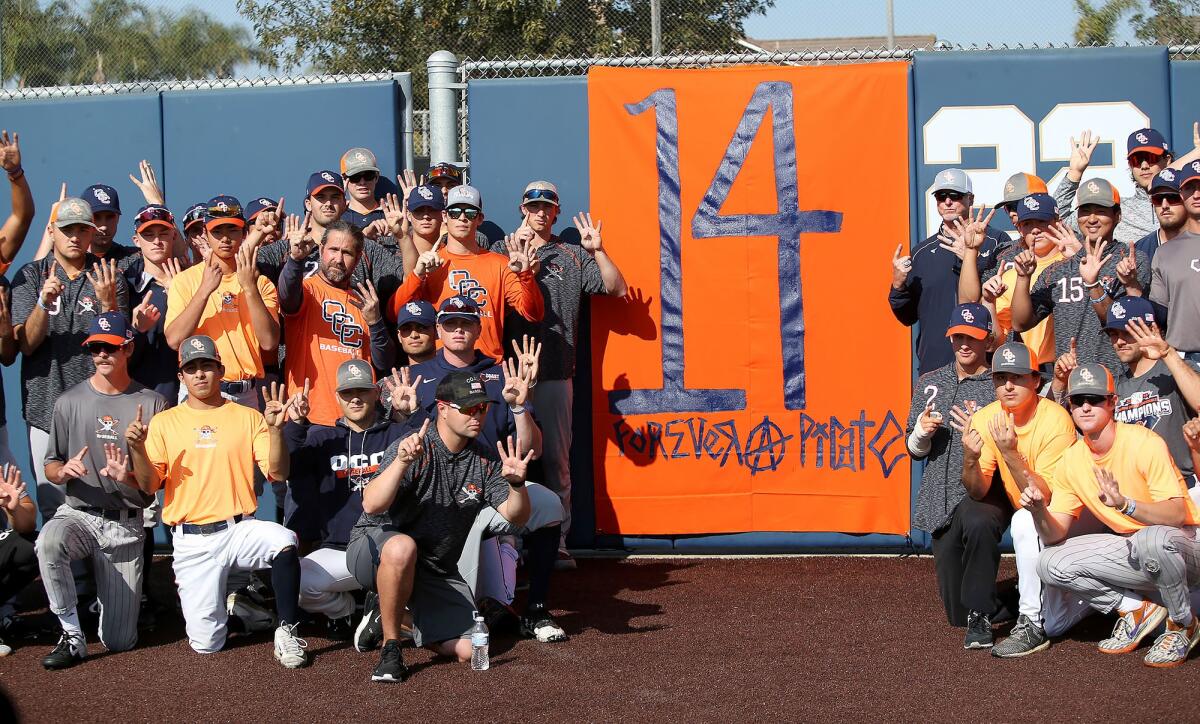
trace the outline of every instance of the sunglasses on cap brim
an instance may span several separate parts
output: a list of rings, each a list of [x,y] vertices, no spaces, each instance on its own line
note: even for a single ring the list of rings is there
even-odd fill
[[[462,177],[462,171],[456,168],[448,166],[435,166],[429,170],[428,178],[430,181],[441,180],[451,180],[461,183]]]
[[[222,204],[211,205],[206,208],[206,212],[208,216],[218,218],[241,218],[243,213],[242,207],[237,204],[220,203]]]
[[[533,189],[526,192],[523,196],[523,203],[528,203],[538,201],[543,201],[558,205],[559,201],[558,194],[553,191],[546,189]]]
[[[162,208],[151,208],[140,212],[135,218],[134,222],[136,227],[140,229],[147,224],[154,222],[161,222],[169,226],[174,226],[175,220],[173,215],[168,209]]]

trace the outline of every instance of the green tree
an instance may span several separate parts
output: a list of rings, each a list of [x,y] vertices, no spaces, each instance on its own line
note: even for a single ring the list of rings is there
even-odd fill
[[[1200,43],[1200,0],[1149,0],[1149,13],[1139,12],[1133,15],[1131,21],[1136,30],[1137,38],[1143,41],[1160,45],[1191,44]]]
[[[1140,0],[1109,0],[1097,9],[1087,0],[1074,0],[1079,14],[1074,36],[1075,43],[1082,46],[1099,45],[1108,45],[1112,44],[1116,26],[1127,13],[1140,8]]]

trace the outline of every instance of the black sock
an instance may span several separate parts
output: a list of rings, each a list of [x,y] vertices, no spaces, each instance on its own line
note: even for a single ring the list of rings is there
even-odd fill
[[[300,567],[298,554],[295,548],[288,548],[277,555],[272,564],[271,571],[271,579],[276,599],[276,609],[280,625],[299,623],[299,611]]]
[[[544,605],[547,603],[551,577],[557,558],[557,554],[561,533],[561,526],[557,524],[527,533],[524,538],[529,579],[529,588],[527,598],[527,607],[538,604]]]

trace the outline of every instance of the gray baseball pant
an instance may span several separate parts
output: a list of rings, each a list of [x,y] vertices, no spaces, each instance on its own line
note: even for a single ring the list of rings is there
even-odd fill
[[[484,537],[509,534],[519,535],[561,522],[563,518],[563,508],[557,495],[545,486],[535,483],[526,483],[525,487],[530,499],[531,509],[530,517],[525,526],[516,526],[503,517],[495,508],[485,505],[476,516],[471,532],[466,538],[457,566],[459,574],[474,594],[477,590],[481,545]]]
[[[1200,585],[1200,529],[1194,526],[1176,527],[1156,525],[1144,528],[1128,536],[1107,533],[1078,536],[1044,550],[1038,560],[1038,574],[1046,583],[1075,592],[1099,612],[1108,613],[1114,611],[1127,590],[1137,592],[1157,592],[1175,624],[1186,625],[1192,621],[1190,589]]]
[[[143,571],[142,546],[145,531],[140,510],[134,510],[130,516],[120,521],[113,521],[63,505],[43,527],[36,543],[36,552],[51,611],[59,616],[75,609],[77,597],[70,561],[90,558],[96,579],[97,597],[101,608],[99,632],[102,643],[111,651],[129,650],[136,644]]]
[[[543,380],[531,389],[533,404],[542,433],[543,450],[541,459],[546,478],[545,485],[557,493],[562,505],[560,548],[564,548],[572,520],[570,453],[573,437],[573,380]]]

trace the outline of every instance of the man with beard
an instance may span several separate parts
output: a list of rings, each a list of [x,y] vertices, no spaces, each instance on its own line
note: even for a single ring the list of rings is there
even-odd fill
[[[320,247],[318,274],[304,278],[303,261],[308,255],[307,243],[301,238],[290,239],[291,252],[279,279],[280,306],[286,318],[285,334],[288,353],[284,365],[289,396],[307,388],[311,390],[309,420],[316,424],[330,426],[342,415],[335,392],[337,369],[348,359],[368,359],[377,370],[388,370],[394,365],[395,348],[382,315],[379,298],[371,281],[351,287],[351,277],[362,256],[364,241],[361,230],[345,221],[334,221],[325,228]]]
[[[121,214],[119,199],[116,191],[113,187],[101,184],[96,184],[84,189],[82,196],[91,206],[96,230],[89,253],[98,258],[116,260],[123,269],[127,259],[137,253],[137,249],[115,243],[115,237]]]
[[[1176,238],[1185,231],[1188,218],[1180,192],[1179,181],[1180,172],[1173,169],[1165,169],[1156,175],[1149,190],[1151,202],[1160,227],[1134,243],[1134,248],[1143,253],[1152,264],[1155,254],[1160,246]]]

